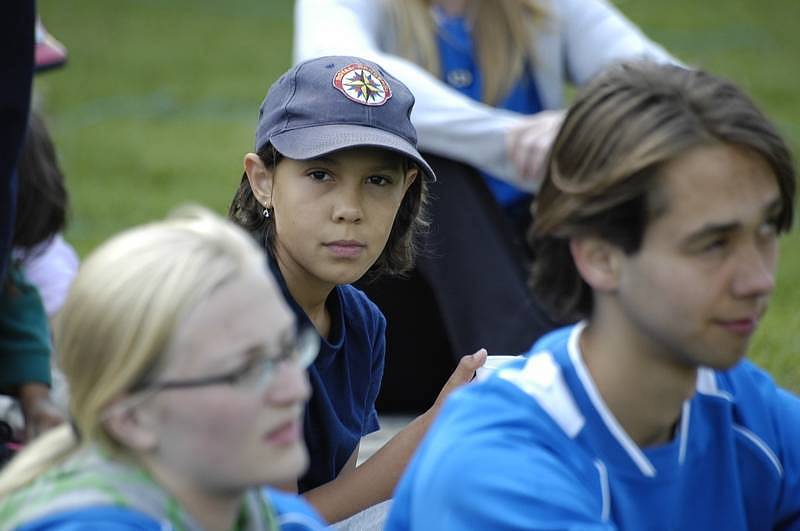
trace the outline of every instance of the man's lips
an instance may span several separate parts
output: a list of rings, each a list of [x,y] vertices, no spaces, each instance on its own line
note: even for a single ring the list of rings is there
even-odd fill
[[[758,317],[747,317],[744,318],[720,320],[716,321],[719,325],[728,331],[736,335],[743,336],[751,336],[755,331],[759,321]]]

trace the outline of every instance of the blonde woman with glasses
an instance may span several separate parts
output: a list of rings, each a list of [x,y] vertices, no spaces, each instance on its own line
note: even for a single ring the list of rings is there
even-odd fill
[[[263,254],[243,231],[218,216],[194,207],[162,221],[128,230],[101,246],[83,264],[58,319],[55,332],[63,369],[69,382],[71,422],[46,433],[19,454],[0,474],[0,528],[25,530],[86,528],[231,530],[321,529],[323,525],[313,509],[299,498],[260,487],[295,480],[307,467],[308,457],[302,435],[302,412],[310,391],[305,369],[318,353],[318,335],[300,329],[270,274]]]
[[[531,258],[523,236],[530,223],[529,205],[541,177],[542,162],[561,119],[566,85],[583,85],[609,64],[636,57],[668,62],[675,60],[606,0],[300,0],[296,1],[294,54],[296,62],[318,55],[353,53],[377,62],[410,87],[416,98],[412,121],[419,134],[419,148],[440,178],[430,189],[432,226],[425,251],[420,254],[415,271],[408,279],[385,279],[361,286],[388,317],[387,364],[378,408],[425,410],[461,354],[484,346],[492,354],[516,354],[555,325],[526,287]],[[421,360],[440,360],[440,365],[420,372]],[[407,381],[414,378],[416,393],[407,393]]]

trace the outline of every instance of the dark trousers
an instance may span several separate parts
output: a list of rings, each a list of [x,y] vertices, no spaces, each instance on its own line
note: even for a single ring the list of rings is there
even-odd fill
[[[524,235],[527,228],[527,208],[512,219],[497,203],[480,175],[470,167],[440,157],[425,155],[439,179],[430,185],[429,215],[432,224],[415,269],[407,278],[387,277],[357,284],[380,307],[387,319],[387,346],[385,370],[377,407],[380,412],[420,413],[429,407],[461,357],[484,347],[492,354],[516,354],[526,351],[538,337],[556,326],[531,295],[527,285],[529,261]]]

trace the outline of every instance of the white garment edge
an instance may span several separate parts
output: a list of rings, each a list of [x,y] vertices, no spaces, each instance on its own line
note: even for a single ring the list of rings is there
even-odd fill
[[[551,352],[543,351],[530,357],[522,368],[499,368],[497,372],[498,377],[511,383],[533,398],[568,437],[574,439],[585,425],[585,418],[580,411],[564,378],[561,367],[557,364]],[[607,523],[610,518],[611,498],[607,467],[601,459],[595,459],[593,463],[597,471],[600,488],[601,506],[601,520]]]
[[[583,360],[578,340],[586,325],[586,321],[582,321],[575,326],[568,341],[568,349],[569,355],[578,376],[590,400],[611,434],[623,448],[645,477],[655,477],[657,473],[654,466],[641,449],[630,437],[622,427],[601,396]]]
[[[753,432],[745,427],[737,424],[733,425],[734,430],[740,433],[753,443],[757,448],[763,452],[775,468],[779,476],[783,478],[784,471],[781,463],[774,451],[768,446],[766,442]]]
[[[598,471],[599,479],[601,488],[602,506],[601,518],[604,522],[608,522],[610,518],[610,509],[611,505],[610,494],[610,487],[609,485],[607,468],[604,462],[598,459],[593,462],[594,463],[594,464]]]
[[[36,287],[49,318],[53,318],[64,304],[71,285],[79,269],[80,259],[72,246],[64,240],[62,234],[58,234],[28,250],[17,248],[13,250],[14,259],[21,259],[23,272],[30,283]]]
[[[585,424],[585,418],[581,413],[565,381],[561,370],[550,352],[544,351],[531,356],[521,369],[501,367],[497,372],[498,377],[511,383],[536,400],[539,405],[566,434],[569,438],[575,438]]]
[[[684,464],[688,442],[689,425],[691,414],[691,402],[687,400],[683,403],[680,431],[680,447],[678,460],[679,464]]]
[[[719,389],[716,373],[714,370],[707,367],[699,367],[697,374],[696,392],[702,394],[716,397],[724,399],[733,403],[733,397],[727,392]]]
[[[699,393],[724,399],[730,402],[734,401],[733,397],[727,392],[719,389],[715,371],[709,368],[703,367],[698,370],[697,391]],[[783,477],[784,471],[781,463],[776,454],[765,441],[753,432],[742,425],[734,424],[733,428],[749,440],[760,450],[765,454],[776,470],[779,476]]]

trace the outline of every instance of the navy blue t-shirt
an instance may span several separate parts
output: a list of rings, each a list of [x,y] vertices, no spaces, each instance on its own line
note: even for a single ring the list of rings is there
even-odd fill
[[[325,303],[332,319],[329,337],[322,339],[319,355],[308,371],[313,392],[306,409],[304,421],[304,434],[310,457],[309,469],[297,484],[301,494],[335,479],[352,454],[362,437],[379,429],[378,417],[375,406],[384,367],[386,321],[379,309],[364,293],[350,285],[339,285],[331,293]],[[274,260],[270,260],[271,269],[301,325],[313,326],[308,317],[292,297]]]

